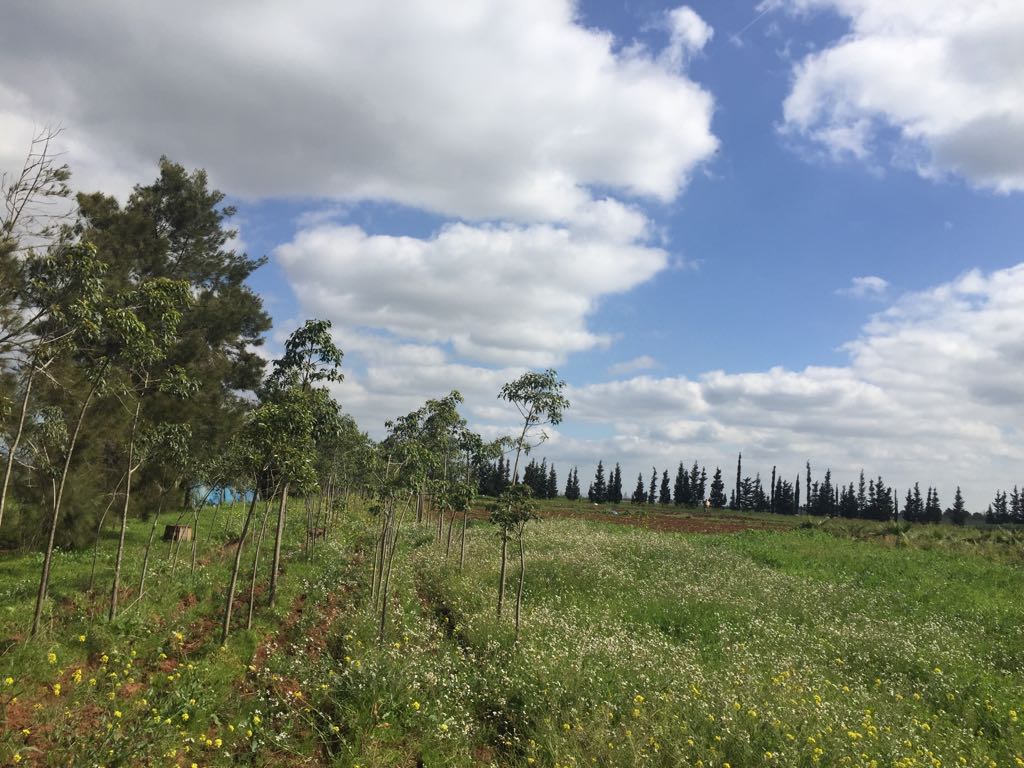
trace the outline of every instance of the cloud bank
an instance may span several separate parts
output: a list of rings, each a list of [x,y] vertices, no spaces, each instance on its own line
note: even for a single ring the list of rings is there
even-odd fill
[[[889,0],[768,0],[761,8],[781,8],[798,13],[834,11],[849,22],[849,34],[805,58],[795,66],[792,89],[784,104],[784,128],[825,148],[832,156],[887,162],[913,167],[924,177],[958,174],[974,186],[1007,193],[1024,190],[1024,5],[1016,0],[958,0],[893,2]]]

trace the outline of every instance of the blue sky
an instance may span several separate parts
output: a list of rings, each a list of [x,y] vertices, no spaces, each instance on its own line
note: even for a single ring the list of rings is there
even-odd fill
[[[1024,267],[1018,268],[1024,232],[1024,11],[1017,2],[826,0],[669,4],[651,1],[468,3],[443,18],[418,3],[336,4],[307,0],[295,5],[201,4],[173,17],[128,2],[58,14],[44,2],[14,10],[0,35],[0,163],[15,164],[34,125],[60,122],[78,184],[121,194],[152,177],[159,154],[207,171],[237,206],[241,245],[272,260],[253,280],[276,320],[269,351],[305,316],[327,316],[335,325],[349,371],[338,396],[365,428],[378,435],[383,422],[455,387],[465,393],[470,421],[488,436],[507,430],[512,418],[493,400],[501,383],[528,367],[555,366],[570,385],[574,408],[540,453],[589,477],[598,458],[622,462],[627,476],[694,460],[730,468],[741,449],[751,471],[797,473],[807,458],[848,481],[860,467],[895,484],[936,484],[946,501],[960,482],[972,508],[982,509],[996,488],[1023,482]]]

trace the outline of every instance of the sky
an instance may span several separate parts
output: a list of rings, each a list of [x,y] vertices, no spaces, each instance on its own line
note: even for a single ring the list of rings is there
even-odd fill
[[[555,463],[561,484],[574,464],[586,486],[598,460],[621,463],[626,480],[696,460],[732,480],[739,450],[746,473],[796,478],[810,459],[816,479],[829,467],[839,482],[880,475],[902,492],[911,483],[937,487],[946,506],[960,484],[970,510],[983,511],[996,490],[1024,482],[1024,5],[1017,0],[786,0],[690,2],[526,0],[438,4],[419,1],[178,2],[172,6],[115,0],[93,5],[28,0],[6,4],[0,26],[0,169],[18,169],[34,131],[55,124],[77,188],[127,197],[133,184],[154,180],[160,155],[203,169],[237,208],[238,248],[271,261],[251,279],[274,319],[268,356],[305,317],[329,318],[346,357],[338,398],[364,429],[380,438],[384,422],[458,388],[469,423],[488,438],[512,432],[515,414],[495,398],[501,385],[528,369],[557,368],[572,406],[535,455]]]

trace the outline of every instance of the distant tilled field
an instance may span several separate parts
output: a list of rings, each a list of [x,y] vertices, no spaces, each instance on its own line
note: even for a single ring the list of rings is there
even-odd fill
[[[24,765],[84,765],[603,766],[1024,766],[1024,604],[1024,578],[1014,537],[904,532],[793,527],[777,531],[755,518],[608,515],[622,526],[572,518],[569,509],[528,526],[522,633],[514,642],[512,618],[519,550],[509,560],[509,592],[502,619],[495,617],[499,541],[494,528],[477,519],[468,528],[464,568],[460,574],[458,530],[448,556],[433,524],[405,523],[391,578],[391,606],[382,643],[371,603],[373,521],[356,512],[309,563],[300,554],[297,526],[280,605],[219,649],[217,628],[233,518],[222,541],[203,552],[195,575],[162,559],[157,575],[158,603],[130,611],[112,627],[93,617],[93,604],[68,586],[41,641],[23,642],[23,613],[30,600],[34,558],[6,559],[0,579],[0,636],[12,638],[0,648],[0,762]],[[59,584],[87,579],[91,555],[60,555]],[[244,627],[246,599],[235,609]]]

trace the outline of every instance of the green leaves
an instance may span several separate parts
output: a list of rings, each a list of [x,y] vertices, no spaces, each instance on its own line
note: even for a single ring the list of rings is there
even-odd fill
[[[506,531],[515,530],[522,527],[529,521],[536,518],[536,503],[533,499],[532,489],[524,484],[511,485],[501,493],[497,500],[488,507],[490,515],[490,521]]]
[[[556,425],[561,422],[564,410],[568,409],[570,402],[561,394],[566,383],[558,378],[556,370],[548,369],[543,372],[527,372],[517,379],[502,386],[498,398],[511,403],[516,406],[525,419],[528,427],[536,424],[545,423]]]
[[[290,335],[285,345],[285,354],[274,362],[274,371],[270,378],[273,383],[280,386],[289,381],[295,381],[305,388],[316,382],[324,381],[335,382],[340,381],[344,378],[339,369],[342,363],[343,353],[334,343],[330,333],[331,324],[329,320],[310,319]]]

